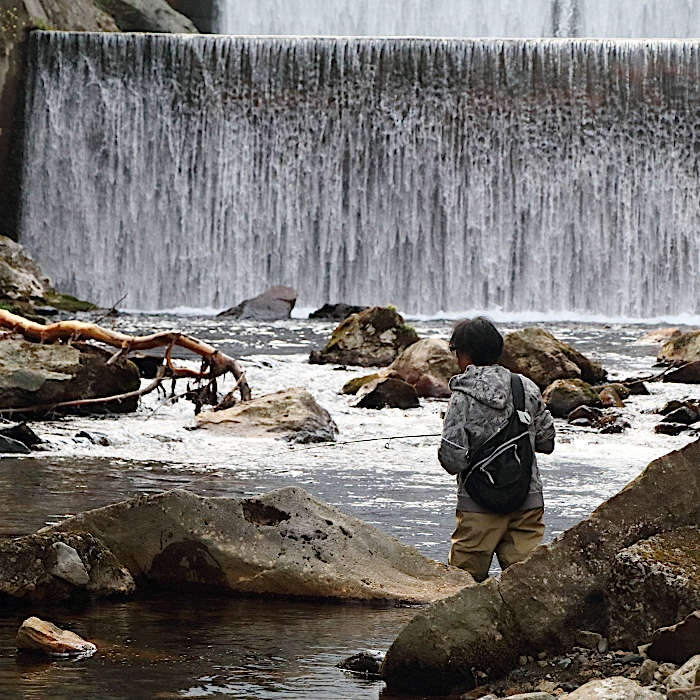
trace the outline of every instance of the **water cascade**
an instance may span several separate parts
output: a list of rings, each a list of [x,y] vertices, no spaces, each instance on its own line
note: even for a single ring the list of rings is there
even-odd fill
[[[680,38],[700,36],[700,1],[696,0],[218,0],[220,23],[219,31],[232,34],[275,35],[361,36],[521,37],[592,37],[603,38],[643,37]]]
[[[307,39],[46,33],[32,35],[27,104],[22,240],[60,287],[109,306],[128,291],[130,308],[224,307],[277,282],[297,287],[303,307],[340,300],[352,303],[393,303],[406,311],[426,313],[467,308],[581,312],[642,317],[700,311],[700,189],[697,185],[700,144],[700,43],[681,41]]]

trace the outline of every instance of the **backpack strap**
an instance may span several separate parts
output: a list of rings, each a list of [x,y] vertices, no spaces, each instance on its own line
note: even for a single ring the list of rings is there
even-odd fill
[[[516,374],[511,372],[511,384],[514,406],[514,410],[519,411],[524,411],[525,409],[524,387],[521,378]]]

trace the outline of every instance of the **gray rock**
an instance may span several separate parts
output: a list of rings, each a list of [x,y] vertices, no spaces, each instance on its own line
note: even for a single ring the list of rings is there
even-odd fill
[[[567,700],[663,700],[665,696],[650,689],[644,688],[634,681],[623,677],[613,677],[600,680],[590,681],[573,692],[566,696]]]
[[[337,433],[337,426],[327,411],[319,405],[306,389],[299,387],[294,387],[289,389],[262,396],[247,402],[243,402],[224,410],[203,412],[196,416],[196,424],[198,428],[235,434],[245,437],[281,436],[290,439],[299,438],[308,442],[331,441],[335,440]]]
[[[633,647],[637,644],[649,641],[657,628],[674,624],[700,608],[700,565],[697,559],[697,553],[700,549],[700,527],[687,527],[668,531],[636,543],[620,551],[614,558],[611,569],[609,604],[609,634],[615,646],[625,648]],[[675,661],[675,659],[652,657],[660,661]]]
[[[386,407],[406,409],[419,407],[420,403],[415,388],[410,384],[400,379],[389,377],[380,377],[362,386],[358,392],[358,401],[353,405],[358,408],[379,409]]]
[[[651,644],[647,650],[647,655],[652,659],[682,664],[692,657],[700,653],[700,610],[696,610],[683,620],[675,625],[659,629],[654,632]]]
[[[448,342],[439,338],[424,338],[414,343],[405,349],[390,366],[391,370],[398,374],[403,380],[416,387],[419,396],[438,398],[443,397],[449,397],[451,393],[448,384],[451,377],[460,372],[455,353],[450,351]]]
[[[108,13],[113,17],[120,30],[130,32],[198,33],[197,29],[189,19],[175,10],[164,0],[95,0],[95,4]]]
[[[619,551],[659,532],[695,524],[700,520],[700,440],[653,461],[640,476],[601,506],[588,518],[570,529],[550,544],[538,547],[527,560],[509,568],[496,580],[468,589],[419,613],[401,632],[387,653],[383,667],[383,675],[390,692],[437,693],[473,684],[470,668],[484,670],[493,679],[515,668],[519,655],[531,655],[544,648],[553,650],[570,648],[574,641],[571,621],[576,620],[579,627],[594,628],[606,620],[612,564]],[[683,484],[683,488],[669,488],[670,483]]]
[[[297,292],[290,287],[282,286],[274,286],[254,298],[244,300],[236,306],[219,313],[218,317],[229,317],[241,320],[272,321],[289,319],[296,302]]]
[[[116,595],[127,595],[133,593],[135,587],[131,576],[109,550],[95,537],[86,533],[50,533],[0,540],[0,600],[3,596],[19,600],[63,600],[88,597],[100,598]]]
[[[150,496],[143,496],[76,516],[52,528],[51,532],[86,531],[103,540],[138,581],[172,589],[217,590],[221,592],[355,600],[427,602],[448,596],[474,582],[466,572],[429,560],[412,547],[408,547],[367,524],[317,500],[300,488],[284,488],[254,499],[206,498],[181,490]]]
[[[27,445],[17,440],[1,435],[0,436],[0,453],[13,454],[29,454],[31,451]]]
[[[0,339],[0,408],[20,408],[76,400],[111,396],[138,390],[140,386],[139,372],[132,363],[121,359],[110,365],[106,363],[113,354],[98,347],[83,343],[63,344],[42,344],[16,339]],[[135,398],[109,404],[110,412],[126,412],[135,410],[139,402]]]
[[[600,397],[589,384],[579,379],[562,379],[555,381],[547,387],[543,394],[543,400],[554,417],[567,417],[575,409],[582,406],[597,406],[601,404]]]
[[[669,690],[678,689],[694,688],[695,686],[700,685],[700,653],[689,659],[676,671],[667,677],[666,686]]]
[[[591,384],[598,384],[606,379],[606,373],[600,365],[591,361],[573,348],[542,329],[538,328],[527,328],[505,336],[503,352],[499,362],[512,371],[525,375],[533,381],[543,390],[554,381],[561,379],[580,379]]]
[[[309,360],[311,364],[338,364],[360,366],[389,366],[403,350],[419,340],[414,329],[405,324],[404,320],[392,307],[371,307],[357,314],[351,315],[336,328],[323,350],[311,352]]]

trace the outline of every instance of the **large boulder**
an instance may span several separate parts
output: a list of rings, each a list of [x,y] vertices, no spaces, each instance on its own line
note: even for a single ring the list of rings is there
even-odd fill
[[[113,17],[120,30],[127,32],[197,33],[197,29],[190,19],[176,11],[164,0],[95,0],[95,4]]]
[[[139,372],[134,364],[124,359],[108,364],[111,353],[101,348],[83,343],[65,344],[42,344],[11,338],[0,341],[0,408],[21,408],[33,406],[48,406],[57,403],[81,399],[102,398],[137,391],[140,386]],[[133,397],[119,402],[110,402],[109,407],[110,412],[124,412],[135,411],[139,400]]]
[[[581,406],[601,406],[601,400],[599,394],[587,383],[579,379],[554,380],[543,393],[543,399],[549,410],[554,417],[566,417],[575,409]]]
[[[297,293],[293,288],[284,286],[274,286],[254,298],[244,300],[237,305],[218,314],[221,317],[229,317],[241,320],[268,321],[283,320],[289,319],[296,303]]]
[[[460,372],[455,354],[449,350],[449,344],[445,340],[437,338],[426,338],[417,341],[405,349],[389,367],[415,388],[419,396],[439,398],[449,397],[451,393],[448,385],[450,378]]]
[[[467,572],[426,559],[414,548],[404,545],[373,527],[314,498],[302,489],[287,487],[256,498],[206,498],[181,490],[138,498],[75,516],[51,530],[90,532],[104,542],[127,567],[136,579],[170,589],[191,588],[238,593],[374,601],[400,601],[420,603],[444,598],[473,583]]]
[[[391,307],[371,307],[344,320],[334,331],[330,340],[322,350],[311,352],[309,360],[312,364],[323,364],[330,363],[361,366],[389,366],[403,350],[419,340],[414,329],[406,325],[403,318]]]
[[[657,356],[657,361],[677,365],[700,361],[700,331],[685,333],[670,340],[662,346]]]
[[[27,600],[63,600],[89,598],[100,598],[133,593],[135,587],[132,577],[117,560],[109,549],[90,533],[51,533],[0,540],[0,599]]]
[[[614,645],[624,648],[633,648],[637,644],[649,642],[656,628],[672,625],[700,607],[700,527],[682,528],[662,533],[636,543],[618,553],[613,560],[609,601],[609,638]]]
[[[364,311],[367,307],[362,306],[350,305],[343,303],[325,304],[320,308],[309,314],[309,319],[322,320],[332,320],[341,321],[356,313]]]
[[[285,436],[299,441],[316,442],[336,440],[337,428],[329,413],[317,403],[311,394],[304,388],[294,387],[238,404],[228,409],[200,413],[196,418],[197,427],[212,430],[221,430],[246,437]]]
[[[520,373],[534,381],[542,391],[557,379],[580,379],[591,384],[598,384],[604,381],[607,375],[604,369],[598,364],[590,360],[572,347],[557,339],[553,335],[542,329],[533,327],[507,334],[504,339],[504,347],[499,363],[514,372]]]
[[[534,655],[543,649],[555,650],[569,648],[575,641],[575,631],[581,628],[604,633],[613,561],[619,552],[637,542],[664,531],[697,524],[700,518],[700,442],[696,441],[682,449],[653,461],[640,476],[602,505],[588,518],[570,529],[550,544],[538,547],[524,562],[509,567],[500,577],[468,589],[420,613],[404,628],[387,653],[383,667],[383,676],[392,692],[438,694],[473,686],[472,668],[498,678],[516,666],[521,655]]]

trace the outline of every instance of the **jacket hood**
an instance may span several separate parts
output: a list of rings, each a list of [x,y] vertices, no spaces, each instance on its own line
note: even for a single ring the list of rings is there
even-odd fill
[[[478,367],[471,365],[466,368],[464,373],[452,377],[449,383],[450,389],[454,392],[461,392],[470,396],[475,400],[492,408],[500,410],[504,409],[510,399],[511,393],[510,381],[511,373],[506,368],[499,366],[490,366]]]

